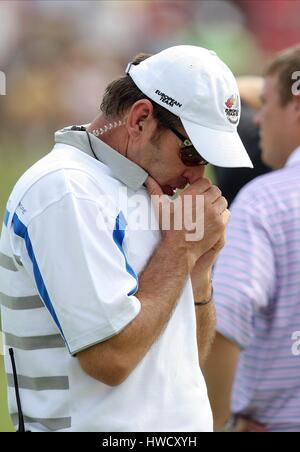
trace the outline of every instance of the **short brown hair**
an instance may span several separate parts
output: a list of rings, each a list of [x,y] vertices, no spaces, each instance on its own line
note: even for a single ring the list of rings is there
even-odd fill
[[[115,119],[123,115],[129,107],[139,100],[144,99],[149,99],[153,106],[153,113],[154,117],[158,122],[158,128],[162,128],[164,125],[175,127],[181,124],[180,119],[163,107],[159,105],[149,98],[138,88],[129,75],[125,75],[115,80],[108,85],[105,91],[103,99],[100,108],[107,118]],[[133,59],[132,64],[137,65],[152,55],[150,54],[140,53]]]
[[[292,100],[293,96],[292,85],[296,82],[292,78],[293,73],[300,71],[300,45],[296,45],[285,50],[276,55],[274,59],[270,62],[265,71],[265,76],[276,75],[278,76],[278,84],[279,92],[281,103],[284,106]]]

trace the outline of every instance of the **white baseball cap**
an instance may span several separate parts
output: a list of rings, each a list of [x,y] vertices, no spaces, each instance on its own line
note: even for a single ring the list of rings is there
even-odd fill
[[[237,132],[241,109],[239,92],[237,83],[231,71],[214,52],[197,46],[183,45],[166,49],[148,58],[137,65],[130,63],[126,71],[140,90],[148,97],[180,118],[184,128],[194,146],[204,159],[217,166],[226,167],[253,167],[251,161]]]

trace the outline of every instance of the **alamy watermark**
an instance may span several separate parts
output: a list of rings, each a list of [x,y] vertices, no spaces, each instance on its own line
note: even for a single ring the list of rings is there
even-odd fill
[[[198,241],[203,239],[204,235],[204,195],[182,195],[172,199],[165,195],[160,196],[156,195],[151,195],[151,204],[149,204],[149,198],[139,194],[128,196],[128,191],[126,187],[118,189],[117,197],[115,193],[111,196],[103,195],[98,198],[99,213],[96,220],[98,230],[104,231],[107,230],[111,231],[128,229],[132,231],[155,231],[159,230],[164,231],[174,230],[179,231],[185,231],[185,241]]]
[[[6,76],[4,72],[0,71],[0,95],[6,95]]]
[[[292,80],[296,80],[295,81],[292,86],[292,92],[294,96],[300,95],[300,71],[295,71],[292,75]]]
[[[293,340],[292,349],[292,354],[295,356],[300,356],[300,331],[294,331],[291,337],[292,342]]]

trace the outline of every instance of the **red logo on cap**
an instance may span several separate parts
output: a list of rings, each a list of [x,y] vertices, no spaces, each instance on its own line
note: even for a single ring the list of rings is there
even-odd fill
[[[229,122],[233,124],[237,124],[239,117],[239,112],[238,95],[234,94],[224,102],[227,108],[225,110],[226,115]]]
[[[228,108],[232,108],[234,105],[237,106],[237,97],[236,95],[232,95],[225,103]]]

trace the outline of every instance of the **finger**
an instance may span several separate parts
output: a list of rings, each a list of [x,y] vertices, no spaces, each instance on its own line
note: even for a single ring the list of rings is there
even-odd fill
[[[226,224],[226,226],[229,222],[231,217],[231,213],[227,208],[223,213],[222,215],[223,217],[224,224]]]
[[[188,187],[184,192],[186,194],[204,194],[211,186],[212,188],[212,182],[207,178],[200,178]]]
[[[224,231],[221,237],[216,244],[212,247],[212,251],[214,251],[218,253],[220,252],[225,245],[226,235]]]
[[[157,195],[161,196],[163,193],[162,189],[158,183],[150,176],[149,175],[145,183],[147,189],[150,196]]]
[[[210,187],[204,194],[207,201],[208,202],[213,204],[215,202],[222,196],[222,192],[221,191],[217,186],[214,185]]]
[[[222,196],[221,195],[213,204],[213,206],[216,212],[220,215],[227,210],[228,204],[227,199]]]
[[[222,213],[221,212],[220,217],[223,224],[225,228],[226,228],[230,220],[231,216],[231,214],[229,210],[227,209]]]

